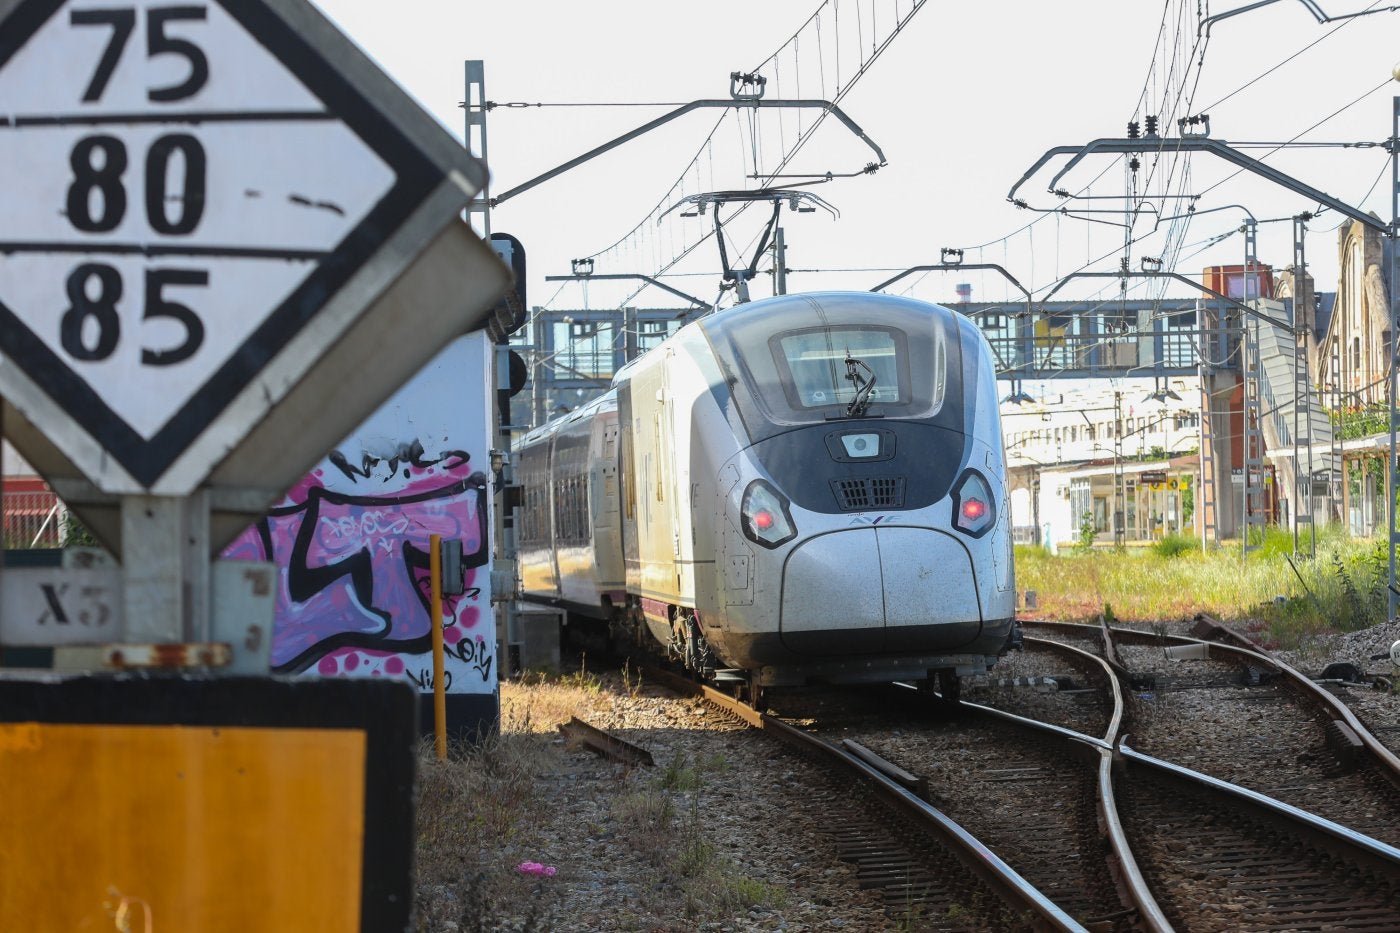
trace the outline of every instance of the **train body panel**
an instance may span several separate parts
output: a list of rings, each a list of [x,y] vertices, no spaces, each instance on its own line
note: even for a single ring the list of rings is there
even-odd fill
[[[604,619],[625,601],[625,583],[622,564],[618,482],[618,424],[615,400],[606,396],[525,436],[518,450],[517,471],[525,492],[516,550],[523,594],[532,599]]]
[[[865,292],[785,296],[743,305],[700,319],[618,373],[612,392],[617,420],[620,542],[606,542],[623,557],[630,621],[695,665],[744,670],[756,684],[785,684],[820,678],[852,681],[925,676],[932,670],[983,673],[1007,646],[1014,623],[1014,579],[1005,475],[993,363],[987,341],[973,325],[947,308]],[[562,578],[574,572],[565,558],[574,544],[560,540],[555,557]],[[539,430],[526,439],[526,447],[545,443]],[[555,461],[561,470],[575,464],[565,455]]]

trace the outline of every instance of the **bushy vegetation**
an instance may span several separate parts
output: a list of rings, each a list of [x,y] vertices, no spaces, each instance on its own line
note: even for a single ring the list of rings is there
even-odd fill
[[[1042,547],[1017,547],[1017,589],[1036,591],[1040,616],[1069,621],[1094,621],[1111,605],[1118,619],[1126,623],[1189,619],[1201,612],[1251,630],[1272,646],[1291,647],[1310,634],[1326,631],[1350,631],[1379,623],[1386,618],[1388,566],[1385,542],[1350,538],[1337,529],[1320,530],[1315,557],[1294,557],[1292,533],[1271,528],[1257,549],[1244,558],[1238,540],[1203,552],[1198,539],[1171,535],[1146,548],[1070,549],[1053,556]]]
[[[1171,558],[1190,553],[1200,550],[1200,542],[1188,536],[1179,534],[1168,535],[1153,543],[1152,549],[1157,556],[1164,558]]]
[[[1351,406],[1341,412],[1339,417],[1335,412],[1332,416],[1332,422],[1341,439],[1349,439],[1369,436],[1389,431],[1390,409],[1388,405],[1377,403],[1363,406]]]

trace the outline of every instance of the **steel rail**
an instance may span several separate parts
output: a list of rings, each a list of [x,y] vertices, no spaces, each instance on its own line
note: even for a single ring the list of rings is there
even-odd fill
[[[574,716],[566,723],[558,724],[558,730],[567,740],[581,744],[598,754],[620,763],[631,766],[639,765],[654,766],[654,761],[650,752],[596,727]]]
[[[1345,724],[1359,739],[1370,760],[1389,781],[1400,788],[1400,757],[1386,746],[1360,721],[1346,704],[1303,674],[1268,652],[1241,633],[1201,613],[1196,631],[1214,637],[1203,638],[1147,632],[1119,627],[1102,626],[1113,638],[1158,644],[1205,645],[1212,659],[1236,663],[1246,662],[1275,671],[1289,687],[1320,708],[1330,717]],[[1050,629],[1083,630],[1096,628],[1087,625],[1036,620],[1022,620],[1023,627],[1040,627]]]
[[[1116,749],[1119,761],[1138,767],[1150,768],[1159,776],[1211,792],[1228,796],[1238,805],[1254,812],[1274,825],[1284,825],[1301,836],[1310,844],[1346,860],[1364,863],[1369,868],[1392,876],[1400,871],[1400,849],[1314,814],[1241,786],[1135,751],[1127,745],[1125,738]]]
[[[1143,927],[1156,933],[1170,933],[1175,929],[1156,901],[1130,850],[1115,804],[1113,771],[1127,766],[1151,772],[1154,776],[1206,792],[1229,797],[1238,807],[1245,808],[1271,824],[1283,826],[1310,845],[1342,859],[1390,876],[1400,870],[1400,849],[1319,816],[1238,785],[1132,750],[1124,736],[1111,743],[1052,724],[962,700],[958,706],[967,712],[1037,734],[1058,736],[1074,754],[1099,754],[1100,812],[1105,818],[1105,831],[1114,842],[1113,851],[1126,893],[1133,897]]]
[[[1111,709],[1105,735],[1100,738],[1111,745],[1119,733],[1125,712],[1126,705],[1120,683],[1112,666],[1103,658],[1068,644],[1032,637],[1024,638],[1029,644],[1042,649],[1068,656],[1077,662],[1087,667],[1096,668],[1108,687]]]
[[[961,706],[981,716],[998,720],[1040,734],[1057,734],[1067,741],[1071,749],[1096,754],[1096,808],[1100,818],[1101,829],[1109,846],[1109,869],[1115,880],[1122,902],[1136,911],[1140,924],[1148,933],[1172,933],[1173,928],[1157,901],[1134,855],[1117,808],[1113,784],[1114,743],[1118,740],[1126,705],[1120,676],[1106,659],[1066,644],[1027,636],[1027,642],[1069,656],[1086,666],[1098,667],[1108,686],[1112,707],[1109,724],[1103,737],[1089,736],[1058,726],[962,700]]]
[[[996,720],[1039,735],[1058,735],[1074,753],[1096,752],[1099,756],[1099,811],[1112,848],[1111,867],[1120,878],[1120,892],[1138,908],[1140,924],[1154,933],[1170,933],[1174,928],[1156,901],[1131,851],[1115,802],[1113,772],[1128,766],[1152,772],[1155,776],[1212,794],[1223,795],[1272,824],[1282,826],[1309,845],[1351,863],[1385,875],[1394,875],[1400,867],[1400,849],[1330,820],[1252,790],[1136,751],[1127,744],[1127,736],[1115,736],[1110,742],[1059,726],[963,700],[959,708],[981,717]],[[1238,661],[1241,657],[1268,662],[1268,658],[1258,652],[1180,636],[1164,636],[1128,629],[1110,628],[1111,633],[1136,639],[1204,646],[1211,650],[1220,649],[1224,656],[1218,660]],[[1064,623],[1035,622],[1039,627],[1072,628],[1086,634],[1098,631],[1097,627]],[[1092,658],[1096,657],[1072,646],[1035,639],[1037,643],[1054,645],[1054,650]],[[1107,670],[1113,670],[1104,658],[1094,658]]]
[[[1014,910],[1028,912],[1036,918],[1035,930],[1088,932],[1086,929],[953,820],[884,773],[882,769],[845,750],[770,716],[710,687],[695,683],[664,671],[647,668],[647,677],[677,691],[701,697],[712,705],[771,735],[803,753],[812,755],[859,778],[895,811],[927,829],[944,843],[945,847],[984,884]]]

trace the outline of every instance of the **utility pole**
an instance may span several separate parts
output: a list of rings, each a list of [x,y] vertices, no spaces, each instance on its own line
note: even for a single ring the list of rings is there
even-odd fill
[[[785,253],[786,249],[784,229],[779,225],[775,230],[774,251],[775,285],[775,295],[787,295],[786,280],[786,258]]]
[[[489,404],[491,427],[488,459],[491,467],[494,507],[492,511],[493,548],[495,556],[491,581],[491,596],[495,616],[498,677],[513,674],[508,647],[517,641],[513,605],[516,588],[514,520],[511,497],[505,490],[514,487],[511,461],[511,426],[503,420],[497,404]],[[465,145],[483,162],[489,166],[483,60],[466,60],[465,65]],[[495,400],[496,390],[509,382],[510,349],[506,338],[496,344],[492,357],[491,402]],[[488,179],[468,208],[468,215],[479,215],[482,239],[491,241],[491,201]]]
[[[1122,443],[1124,434],[1122,416],[1122,391],[1114,391],[1114,411],[1115,415],[1114,440],[1115,545],[1121,547],[1125,545],[1126,535],[1126,501]]]
[[[1395,501],[1400,487],[1400,473],[1397,469],[1397,432],[1400,428],[1400,394],[1396,393],[1400,380],[1400,332],[1400,275],[1400,195],[1400,95],[1392,101],[1392,133],[1389,142],[1392,172],[1392,219],[1386,231],[1390,244],[1391,266],[1388,287],[1390,305],[1390,373],[1386,383],[1390,412],[1390,427],[1387,487],[1389,493],[1386,508],[1388,527],[1388,620],[1396,617],[1397,607],[1397,548],[1400,544],[1400,533],[1397,529]],[[1400,82],[1400,65],[1392,74]]]

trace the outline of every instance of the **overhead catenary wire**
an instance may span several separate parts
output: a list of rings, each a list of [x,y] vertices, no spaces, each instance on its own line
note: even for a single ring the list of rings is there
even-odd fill
[[[1390,77],[1366,91],[1356,98],[1297,134],[1286,143],[1276,146],[1259,159],[1261,162],[1303,136],[1333,119],[1389,84],[1393,82]],[[1199,193],[1203,196],[1243,173],[1244,169],[1237,170]]]
[[[1354,17],[1344,20],[1320,37],[1287,57],[1213,103],[1201,109],[1206,112],[1215,110],[1219,106],[1313,48],[1334,35],[1339,31],[1354,22]],[[1384,0],[1374,0],[1363,12],[1368,12],[1379,6]]]
[[[1285,59],[1216,101],[1202,111],[1211,110],[1228,100],[1269,74],[1313,48],[1333,35],[1344,25],[1350,22],[1349,18],[1331,29],[1327,33],[1286,57]],[[1164,261],[1169,260],[1179,252],[1179,246],[1172,245],[1181,241],[1190,222],[1190,215],[1186,217],[1174,220],[1168,229],[1162,254]],[[1191,82],[1191,89],[1186,107],[1186,113],[1194,112],[1195,108],[1192,102],[1198,89],[1203,71],[1202,65],[1205,57],[1205,49],[1199,38],[1189,54],[1188,60],[1196,62],[1194,81]],[[1146,108],[1146,102],[1150,97],[1150,85],[1153,78],[1152,68],[1155,68],[1165,32],[1166,13],[1170,10],[1171,0],[1168,0],[1162,26],[1159,27],[1157,51],[1154,51],[1153,64],[1149,70],[1149,77],[1139,98],[1135,116],[1141,115]],[[1173,168],[1169,169],[1168,174],[1169,179],[1178,172],[1175,166],[1179,161],[1183,167],[1181,177],[1183,181],[1189,176],[1189,159],[1178,153],[1172,160]],[[1316,147],[1333,146],[1340,148],[1363,148],[1372,145],[1368,140],[1357,143],[1338,143],[1332,144],[1318,143]],[[1131,237],[1125,238],[1124,249],[1126,258],[1126,251],[1147,237]],[[1014,236],[1027,231],[1037,222],[1043,219],[1043,215],[1035,220],[1009,235]],[[1138,203],[1144,205],[1150,194],[1149,190],[1151,178],[1142,186],[1143,200]],[[1295,143],[1299,137],[1321,125],[1329,117],[1294,137],[1289,143]],[[1158,111],[1163,116],[1165,125],[1171,125],[1170,112],[1162,113],[1165,107],[1158,107]],[[1176,102],[1179,103],[1186,87],[1187,82],[1183,80],[1179,91],[1176,95]],[[1106,253],[1097,260],[1087,263],[1082,269],[1108,258],[1113,253]],[[1368,12],[1380,5],[1380,0],[1376,0],[1367,7]],[[1178,30],[1178,35],[1173,41],[1174,48],[1180,46],[1180,38]],[[1207,189],[1209,191],[1230,180],[1227,178]],[[1169,192],[1176,189],[1169,182],[1168,187],[1161,190]],[[1112,165],[1104,169],[1093,181],[1097,181]],[[1156,160],[1152,164],[1151,171],[1155,172],[1157,168]],[[1252,148],[1260,144],[1246,144]],[[1208,32],[1205,41],[1210,41]],[[1184,185],[1179,189],[1184,192]],[[1073,216],[1073,212],[1069,212],[1069,216]],[[1086,237],[1090,231],[1086,229]],[[1086,189],[1081,188],[1080,194]],[[1196,56],[1199,48],[1199,58]]]
[[[1150,97],[1157,63],[1171,17],[1172,4],[1179,0],[1166,0],[1154,45],[1153,57],[1149,64],[1134,110],[1135,117],[1142,114]],[[988,248],[1000,244],[1006,245],[1013,239],[1023,234],[1030,236],[1035,225],[1043,220],[1051,213],[1061,216],[1058,212],[1048,212],[1039,215],[1027,223],[1011,232],[976,245],[965,245],[958,247],[966,252]],[[1077,197],[1091,190],[1120,160],[1116,160],[1105,167],[1086,184],[1072,195]],[[902,293],[908,293],[925,279],[929,272],[907,283]],[[1195,61],[1197,48],[1205,55],[1199,39],[1192,47],[1187,61]],[[1173,48],[1179,48],[1182,28],[1177,27],[1172,42]],[[1178,20],[1187,15],[1184,0],[1180,0],[1181,4]],[[1092,250],[1086,239],[1086,255]],[[1199,66],[1197,66],[1197,84],[1199,84]],[[1158,107],[1159,112],[1166,108]],[[1196,91],[1193,85],[1192,94]],[[1184,92],[1185,80],[1182,84]],[[1086,237],[1090,236],[1087,229]]]
[[[824,108],[815,120],[803,127],[796,139],[782,146],[776,163],[769,166],[761,148],[764,143],[759,129],[765,113],[753,113],[750,148],[754,169],[752,173],[764,186],[772,181],[808,143],[829,112]],[[873,44],[867,57],[863,38],[857,43],[860,63],[856,72],[842,81],[839,69],[837,86],[829,101],[835,106],[848,93],[916,13],[924,6],[927,0],[915,0],[906,11],[898,15],[889,35]],[[825,11],[830,10],[840,32],[840,0],[825,0],[790,38],[752,72],[756,74],[767,66],[782,68],[783,58],[790,46],[795,55],[802,47],[801,38],[804,32],[822,20]],[[683,197],[684,188],[679,184],[673,186],[652,211],[621,239],[598,251],[588,254],[587,258],[602,259],[629,238],[637,235],[668,207]],[[656,256],[652,266],[655,274],[669,270],[715,234],[711,228],[698,233],[692,240],[687,236],[665,256]],[[828,54],[825,40],[815,44],[824,69]],[[831,45],[831,52],[839,61],[841,54],[840,36]],[[856,0],[857,18],[863,28],[861,0]],[[748,208],[745,203],[729,219],[730,224]],[[623,298],[622,303],[632,300],[642,289],[637,288]],[[705,139],[707,146],[713,138],[713,133]]]
[[[1204,54],[1199,45],[1190,45],[1176,27],[1186,4],[1166,0],[1164,12],[1178,18],[1169,26],[1165,23],[1159,27],[1160,49],[1153,55],[1158,70],[1150,72],[1139,99],[1139,108],[1148,107],[1163,112],[1179,111],[1184,105],[1187,113],[1193,110],[1191,103],[1201,82],[1197,53]],[[1147,162],[1150,167],[1139,187],[1135,216],[1148,212],[1152,203],[1165,192],[1190,189],[1190,161],[1178,157],[1169,161],[1163,157],[1160,167],[1156,162]],[[1170,222],[1171,226],[1163,229],[1154,225],[1154,231],[1125,238],[1119,249],[1125,250],[1161,237],[1163,241],[1159,254],[1172,267],[1203,251],[1199,249],[1185,256],[1192,246],[1184,245],[1192,219],[1189,215]],[[680,272],[676,266],[701,244],[689,242],[691,238],[669,229],[666,234],[671,237],[671,251],[666,252],[666,244],[652,254],[656,275],[714,275],[712,272]],[[818,48],[827,47],[828,51],[837,50],[840,46],[828,46],[825,36],[836,13],[845,18],[850,10],[841,11],[839,5],[824,4],[808,19],[820,37],[813,42]],[[745,154],[752,164],[772,171],[762,147],[764,142],[752,138],[761,134],[762,128],[752,121]],[[1055,230],[1052,234],[1055,240],[1055,279],[1059,278],[1063,260],[1069,261],[1072,257],[1062,255],[1063,228],[1068,227],[1063,221],[1075,215],[1071,212],[1057,212]],[[1012,236],[1021,235],[1033,246],[1035,242],[1033,226],[1044,217],[1040,215],[1011,234],[987,242],[986,246],[1005,241]],[[1091,226],[1086,224],[1084,256],[1090,261],[1078,267],[1082,270],[1110,258],[1112,252],[1093,259]],[[709,177],[715,178],[714,139],[707,139],[704,149],[710,166]],[[1329,144],[1338,148],[1361,147],[1378,144],[1364,142],[1327,144],[1305,142],[1298,145],[1320,148]],[[806,43],[795,42],[779,51],[785,59],[795,59]],[[830,55],[818,57],[820,82],[824,92]],[[703,174],[693,169],[685,177],[686,187],[702,185]],[[789,147],[791,140],[784,135],[781,142],[767,155],[774,158]],[[1384,173],[1383,169],[1367,190],[1367,198],[1372,194]],[[1216,102],[1213,107],[1225,102],[1249,85],[1245,85]],[[634,249],[645,241],[638,239],[628,241],[628,249]],[[1290,60],[1323,40],[1319,39],[1284,61]],[[1212,193],[1226,182],[1228,177],[1205,190]],[[1269,143],[1248,143],[1240,146],[1268,148]],[[705,231],[701,243],[713,235],[713,231]],[[1232,234],[1226,232],[1216,242],[1222,242]],[[863,28],[860,48],[866,47]],[[1042,292],[1049,286],[1039,285],[1036,292]],[[789,269],[790,272],[819,271]],[[1037,276],[1033,273],[1029,279],[1034,282]],[[1339,27],[1329,31],[1328,35],[1335,33]],[[627,300],[636,296],[635,290]],[[1091,185],[1082,190],[1093,190]],[[858,12],[868,12],[863,7]],[[1042,267],[1042,274],[1049,271]],[[1164,102],[1159,106],[1152,102]],[[866,19],[860,18],[861,26]],[[653,237],[658,242],[663,238]],[[1049,241],[1041,240],[1041,245]]]

